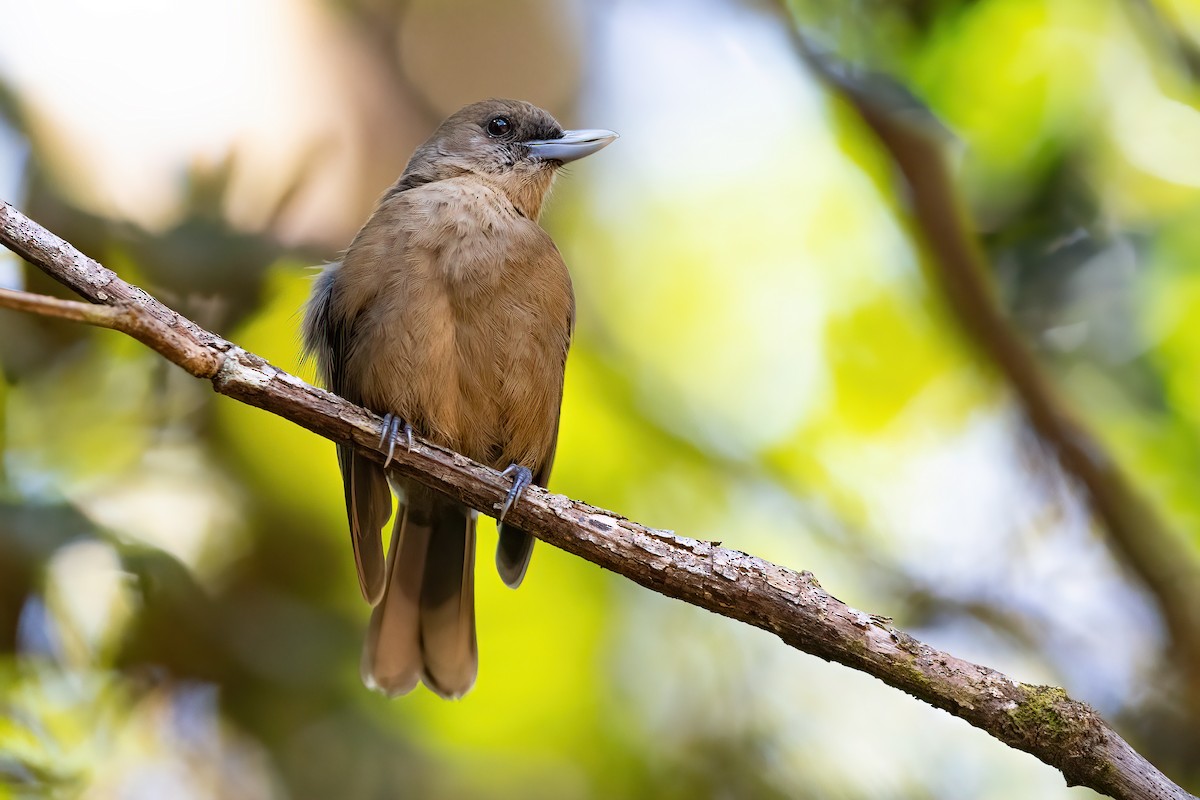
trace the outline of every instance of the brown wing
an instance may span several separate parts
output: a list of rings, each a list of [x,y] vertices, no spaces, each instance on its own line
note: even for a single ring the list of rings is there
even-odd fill
[[[530,534],[510,524],[501,523],[498,527],[499,535],[496,554],[497,569],[504,583],[511,588],[517,588],[522,582],[531,559],[535,538]],[[534,471],[533,480],[534,484],[543,487],[547,486],[555,457],[558,437],[562,398],[561,391],[558,400],[558,408],[555,415],[553,435],[547,455]],[[567,343],[563,350],[563,360],[560,366],[560,373],[565,370],[565,361],[571,338],[573,334],[575,311],[574,300],[572,296],[568,319],[568,330]]]
[[[374,606],[383,595],[385,580],[385,563],[381,540],[381,529],[391,515],[391,494],[383,469],[345,445],[338,445],[337,452],[343,479],[348,520],[360,588],[364,598]],[[330,390],[352,402],[361,403],[360,393],[346,378],[347,358],[353,346],[354,318],[347,316],[335,302],[340,263],[329,266],[318,278],[306,311],[303,329],[306,354],[315,358],[323,381]]]

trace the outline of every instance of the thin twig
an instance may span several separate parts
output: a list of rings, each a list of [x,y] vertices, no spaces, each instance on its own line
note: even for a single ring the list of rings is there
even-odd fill
[[[774,633],[792,647],[864,672],[969,722],[1010,746],[1026,751],[1062,772],[1070,785],[1084,785],[1117,798],[1195,800],[1137,753],[1087,705],[1070,699],[1062,689],[1024,684],[986,667],[970,663],[917,641],[884,618],[856,611],[823,590],[811,573],[799,572],[736,551],[641,525],[609,512],[531,486],[508,518],[541,539],[665,595]],[[153,331],[155,349],[197,376],[211,379],[216,391],[276,414],[336,442],[352,444],[376,462],[385,459],[379,447],[380,417],[283,372],[182,317],[0,201],[0,241],[93,302],[122,305],[121,312],[150,320],[139,332]],[[496,510],[509,487],[496,471],[418,439],[412,448],[396,451],[393,469],[477,509]],[[0,293],[0,306],[90,322],[90,307]]]
[[[0,306],[10,309],[27,312],[43,316],[78,322],[100,327],[124,331],[126,315],[123,309],[109,306],[101,306],[8,289],[0,288]]]

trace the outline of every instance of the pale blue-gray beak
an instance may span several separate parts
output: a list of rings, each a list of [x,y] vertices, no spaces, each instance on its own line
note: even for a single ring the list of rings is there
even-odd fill
[[[524,144],[530,149],[530,156],[545,160],[553,160],[565,163],[582,158],[598,151],[618,138],[618,134],[609,130],[597,129],[565,131],[561,138],[528,141]]]

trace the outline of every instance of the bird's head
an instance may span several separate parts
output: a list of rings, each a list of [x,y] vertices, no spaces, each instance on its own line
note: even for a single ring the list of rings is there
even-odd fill
[[[466,106],[445,120],[433,135],[414,154],[396,187],[400,191],[427,183],[465,175],[474,175],[500,188],[523,214],[533,219],[539,216],[542,203],[558,169],[565,164],[596,152],[617,138],[617,134],[608,130],[566,130],[545,110],[524,101],[491,99]]]

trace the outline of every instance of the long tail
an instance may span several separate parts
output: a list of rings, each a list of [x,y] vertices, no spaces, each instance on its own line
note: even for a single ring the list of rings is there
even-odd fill
[[[382,599],[372,613],[362,660],[362,677],[367,686],[394,697],[412,690],[420,679],[439,696],[457,699],[474,685],[478,661],[475,631],[473,574],[475,542],[475,517],[468,509],[419,485],[409,483],[405,488],[406,500],[396,520],[387,561],[388,582]]]

